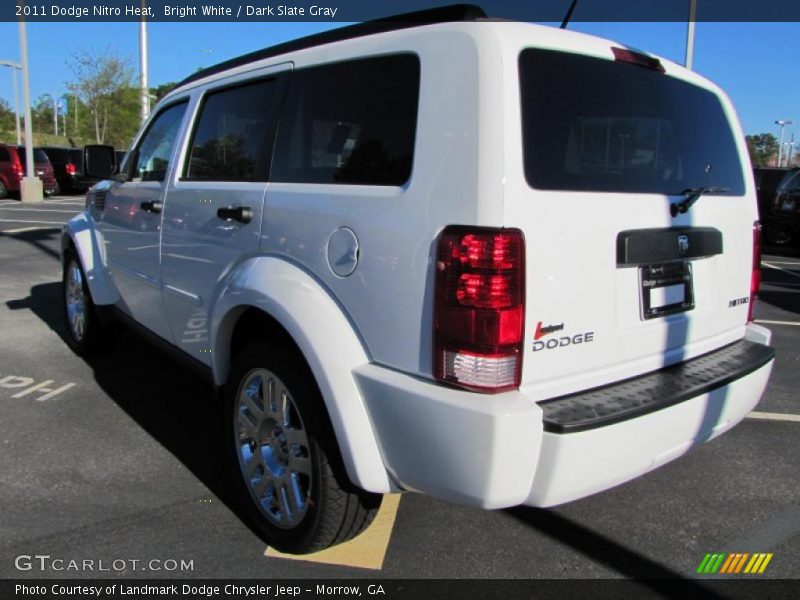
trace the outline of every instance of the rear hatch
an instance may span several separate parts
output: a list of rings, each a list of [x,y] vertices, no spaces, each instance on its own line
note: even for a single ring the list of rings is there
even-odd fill
[[[715,92],[666,73],[660,62],[624,49],[602,58],[542,49],[524,49],[519,56],[519,70],[524,181],[510,187],[505,206],[507,224],[522,229],[526,239],[526,329],[522,383],[541,399],[614,382],[709,352],[743,336],[750,293],[755,201],[746,183],[733,115]],[[672,217],[669,206],[692,196],[685,190],[715,188],[700,195],[686,212]]]
[[[34,168],[34,175],[40,178],[43,182],[46,189],[54,188],[55,182],[54,170],[45,151],[40,148],[33,148]],[[25,148],[20,148],[19,153],[20,161],[25,173],[27,173]]]

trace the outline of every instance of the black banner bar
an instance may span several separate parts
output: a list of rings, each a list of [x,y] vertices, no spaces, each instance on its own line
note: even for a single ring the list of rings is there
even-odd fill
[[[37,2],[33,0],[11,2],[4,0],[0,5],[0,21],[15,21],[23,16],[29,22],[138,21],[144,18],[153,22],[211,21],[224,22],[284,21],[357,22],[453,4],[458,1],[436,0],[313,0],[110,0],[49,0]],[[613,21],[630,22],[684,22],[688,20],[690,0],[578,0],[571,22]],[[800,21],[800,2],[792,0],[697,0],[696,21],[743,22],[781,22]],[[568,11],[572,0],[477,0],[472,3],[480,6],[490,17],[523,21],[560,23]]]
[[[634,599],[664,598],[709,600],[794,599],[798,594],[798,580],[777,580],[734,577],[728,580],[690,580],[686,579],[648,580],[601,579],[597,580],[470,580],[370,579],[308,580],[136,580],[127,579],[15,580],[0,580],[0,596],[3,600],[33,598],[47,600],[90,598],[105,600],[128,600],[144,598],[156,598],[160,600],[208,599],[213,600],[316,600],[365,598],[379,600],[561,600],[565,598]]]

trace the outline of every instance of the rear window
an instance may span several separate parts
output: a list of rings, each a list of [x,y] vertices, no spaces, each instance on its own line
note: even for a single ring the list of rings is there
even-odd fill
[[[355,60],[298,70],[293,75],[279,128],[272,168],[272,180],[286,182],[379,185],[403,185],[410,177],[413,159],[419,91],[420,65],[416,55],[403,54]]]
[[[82,171],[83,167],[83,151],[79,149],[68,150],[69,158],[69,162],[75,165],[78,171]]]
[[[35,148],[33,151],[34,164],[39,163],[48,163],[50,162],[47,155],[43,150],[39,148]],[[26,152],[24,147],[18,147],[18,155],[21,163],[24,167],[26,164]]]
[[[688,188],[710,186],[727,188],[729,194],[744,194],[744,179],[734,137],[719,99],[711,92],[656,71],[631,64],[548,50],[525,49],[519,59],[525,177],[529,185],[537,189],[612,192],[678,194]]]
[[[68,150],[60,148],[43,148],[44,151],[52,163],[66,163],[68,159]]]

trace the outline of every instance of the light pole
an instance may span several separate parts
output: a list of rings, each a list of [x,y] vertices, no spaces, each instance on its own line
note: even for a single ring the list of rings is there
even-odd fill
[[[18,23],[23,89],[23,97],[25,116],[25,134],[26,176],[22,178],[20,189],[21,200],[30,202],[43,201],[43,181],[34,175],[33,145],[30,100],[30,89],[26,21],[21,16]]]
[[[17,146],[22,144],[21,133],[19,111],[19,100],[18,96],[17,73],[21,68],[20,64],[10,61],[4,60],[0,62],[0,66],[5,66],[12,69],[12,76],[14,95],[14,106],[16,129]]]
[[[58,100],[56,96],[50,93],[46,93],[41,96],[47,96],[51,99],[53,106],[53,111],[54,115],[53,119],[54,123],[54,135],[57,136],[58,134],[58,120],[57,116],[58,110]]]
[[[150,107],[150,98],[148,80],[148,55],[147,26],[146,17],[142,16],[139,27],[140,73],[140,113],[141,121],[144,122],[148,118]],[[141,5],[142,9],[146,9],[146,0],[141,0]]]
[[[696,0],[690,0],[690,8],[688,24],[686,50],[685,67],[690,70],[692,69],[693,59],[693,51],[695,30],[696,12]]]
[[[782,166],[782,156],[783,148],[784,130],[785,126],[793,123],[793,120],[777,120],[773,122],[781,127],[780,132],[779,152],[777,166],[780,167]]]

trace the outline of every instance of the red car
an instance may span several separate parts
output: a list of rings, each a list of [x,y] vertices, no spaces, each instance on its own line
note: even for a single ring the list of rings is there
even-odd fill
[[[25,146],[20,146],[0,144],[0,198],[6,197],[9,192],[19,193],[21,179],[25,176],[26,168]],[[58,187],[53,168],[45,152],[39,148],[33,148],[34,172],[43,182],[43,188],[45,195],[51,195],[57,192]]]

